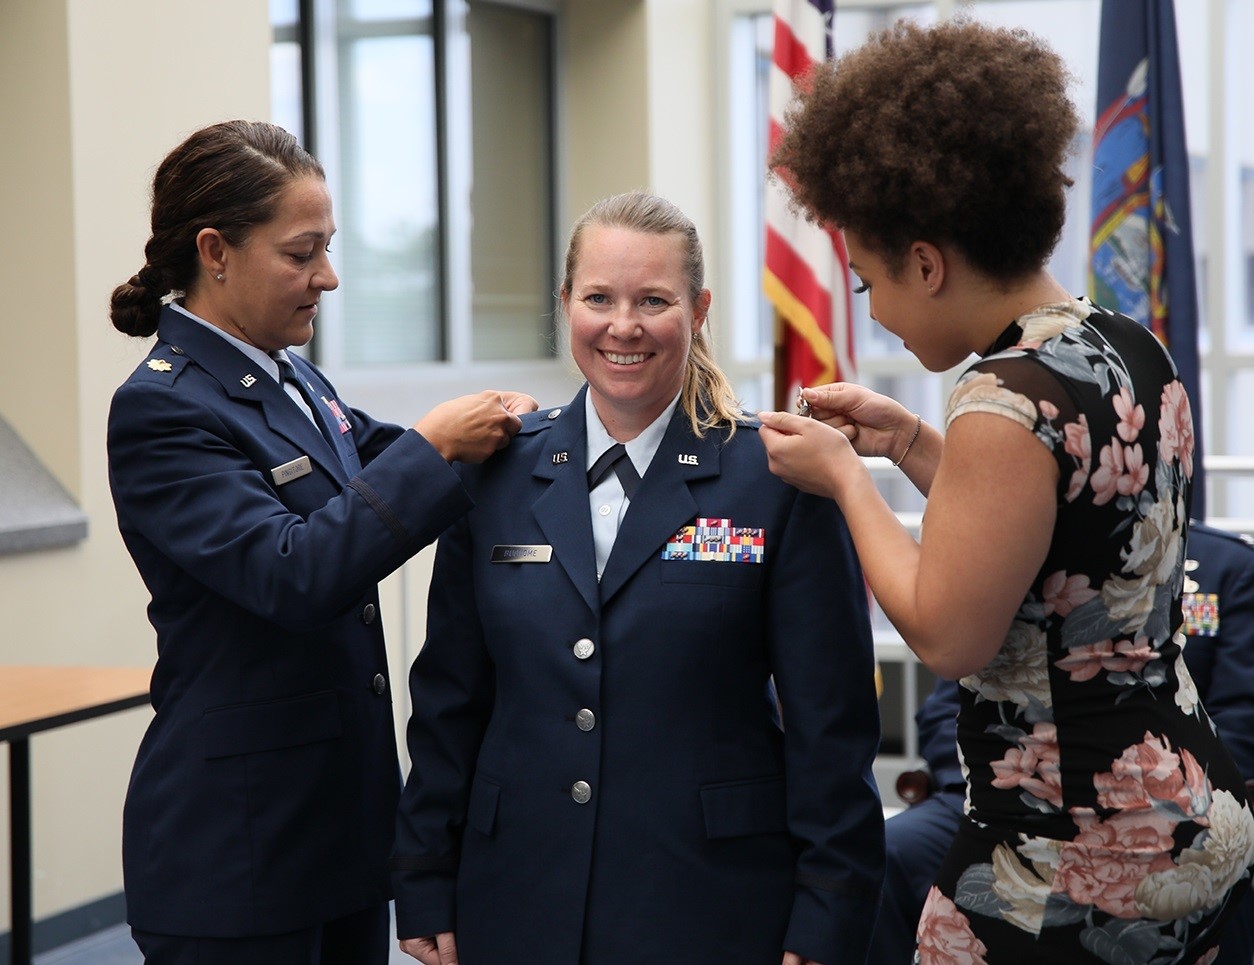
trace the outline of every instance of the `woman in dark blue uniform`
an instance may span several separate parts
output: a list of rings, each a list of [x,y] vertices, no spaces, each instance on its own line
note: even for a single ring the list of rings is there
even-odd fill
[[[744,418],[711,355],[704,329],[710,302],[695,226],[672,204],[637,192],[602,201],[573,230],[559,295],[570,324],[571,352],[588,382],[569,405],[529,415],[510,450],[462,474],[476,508],[441,537],[429,601],[427,642],[411,669],[410,774],[401,802],[394,862],[399,936],[405,949],[424,963],[609,965],[665,960],[706,965],[863,962],[882,877],[882,813],[870,770],[879,735],[866,595],[844,523],[833,504],[801,494],[769,474],[756,423]],[[788,727],[780,733],[764,695],[773,673]]]
[[[322,169],[287,132],[268,124],[234,121],[197,131],[163,160],[153,181],[152,228],[143,269],[112,293],[112,323],[126,335],[158,336],[146,359],[113,397],[108,434],[110,481],[121,533],[152,597],[148,615],[158,635],[151,699],[156,713],[139,749],[125,804],[123,854],[128,920],[148,962],[236,965],[382,965],[387,959],[388,858],[399,782],[377,583],[467,510],[471,502],[449,461],[480,460],[507,443],[533,399],[488,392],[443,403],[410,429],[378,422],[343,402],[317,368],[284,350],[309,342],[321,295],[339,285],[326,253],[335,228]]]

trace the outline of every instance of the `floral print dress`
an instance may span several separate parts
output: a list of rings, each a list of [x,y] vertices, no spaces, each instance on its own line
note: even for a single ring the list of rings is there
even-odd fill
[[[967,782],[966,819],[928,897],[919,925],[917,963],[1206,963],[1214,958],[1217,932],[1248,886],[1254,855],[1254,826],[1240,777],[1202,707],[1181,655],[1180,610],[1189,489],[1194,457],[1190,405],[1170,359],[1151,333],[1130,319],[1079,301],[1042,307],[1014,322],[982,358],[963,374],[949,401],[946,424],[970,412],[994,413],[1018,421],[1051,450],[1059,468],[1056,524],[1048,554],[997,655],[984,669],[961,680],[958,745]]]

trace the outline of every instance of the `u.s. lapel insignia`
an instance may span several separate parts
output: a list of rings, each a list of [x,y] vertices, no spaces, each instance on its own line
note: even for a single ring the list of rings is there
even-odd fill
[[[569,453],[566,451],[562,451],[553,454],[552,458],[552,462],[554,465],[565,464],[569,462]]]
[[[685,465],[695,466],[699,465],[699,460],[696,454],[682,453],[678,455],[678,464]]]
[[[250,388],[255,384],[257,380],[255,376],[250,373],[240,379],[241,384],[246,388]]]
[[[168,372],[172,370],[172,366],[170,362],[164,359],[154,358],[148,360],[147,367],[156,372]]]

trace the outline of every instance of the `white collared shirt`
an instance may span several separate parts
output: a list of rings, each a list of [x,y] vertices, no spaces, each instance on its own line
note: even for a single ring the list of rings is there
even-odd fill
[[[203,326],[223,338],[266,372],[274,381],[282,386],[285,392],[312,423],[317,427],[318,423],[305,398],[296,385],[282,379],[278,364],[270,354],[259,348],[238,338],[191,312],[178,302],[170,302],[170,307]],[[279,350],[275,354],[286,358],[286,350]]]
[[[615,472],[609,472],[597,486],[590,491],[590,508],[596,560],[597,579],[600,580],[614,543],[618,529],[630,503]],[[635,438],[624,444],[628,456],[639,475],[643,478],[649,467],[663,438],[679,399],[678,393],[667,408]],[[590,390],[585,397],[585,409],[587,452],[586,466],[591,467],[599,457],[616,443],[602,422],[595,408]]]

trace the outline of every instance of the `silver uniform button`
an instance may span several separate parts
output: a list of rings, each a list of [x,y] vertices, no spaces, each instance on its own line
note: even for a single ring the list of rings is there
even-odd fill
[[[383,674],[379,673],[374,676],[372,683],[372,690],[378,695],[382,695],[386,691],[387,681]]]
[[[559,417],[562,411],[560,407],[552,410],[547,414],[547,419],[553,420]]]
[[[585,708],[578,711],[574,718],[577,726],[581,731],[588,732],[594,729],[596,725],[596,718],[594,713],[589,709]]]
[[[370,625],[374,622],[376,615],[376,608],[373,604],[369,603],[364,606],[364,607],[361,613],[361,619],[366,625]]]
[[[579,804],[585,804],[590,801],[592,794],[591,786],[588,782],[580,780],[574,783],[571,789],[571,796],[574,801]]]
[[[595,651],[595,645],[592,640],[586,638],[582,638],[574,643],[573,652],[576,658],[580,660],[586,660],[592,656]]]

